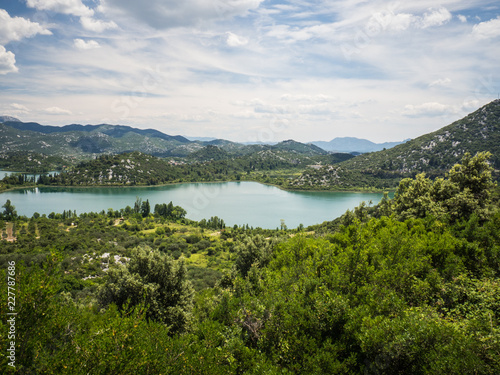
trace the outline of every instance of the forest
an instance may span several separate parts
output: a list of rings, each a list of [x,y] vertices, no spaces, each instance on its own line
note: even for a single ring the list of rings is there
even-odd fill
[[[0,225],[2,235],[0,261],[2,277],[15,286],[15,305],[9,304],[6,291],[1,294],[0,314],[4,317],[15,309],[15,361],[2,349],[0,365],[8,373],[31,374],[364,374],[499,374],[500,370],[500,217],[498,192],[487,152],[467,155],[442,178],[431,179],[422,174],[401,181],[392,200],[387,196],[376,206],[361,205],[337,219],[307,228],[267,230],[245,226],[226,227],[222,218],[215,217],[197,222],[186,219],[184,210],[172,202],[153,206],[139,198],[123,209],[76,215],[72,210],[30,217],[17,216],[14,202],[7,201],[2,207]],[[0,324],[2,348],[9,348],[9,323],[3,318]]]
[[[34,175],[12,173],[0,180],[0,191],[18,188],[37,186],[110,186],[116,187],[131,186],[151,186],[185,182],[241,181],[247,180],[273,184],[285,188],[293,188],[288,181],[298,176],[308,165],[323,164],[335,164],[354,157],[348,154],[309,155],[282,150],[268,150],[260,151],[244,156],[231,156],[215,146],[208,146],[199,152],[194,153],[188,158],[165,159],[138,152],[130,152],[114,155],[101,155],[92,160],[79,162],[75,165],[60,165],[59,170],[48,173],[52,158],[45,158],[38,156],[36,167],[31,168],[29,162],[24,163],[22,157],[16,153],[11,155],[3,162],[12,161],[11,169],[16,166],[25,171],[31,171]]]

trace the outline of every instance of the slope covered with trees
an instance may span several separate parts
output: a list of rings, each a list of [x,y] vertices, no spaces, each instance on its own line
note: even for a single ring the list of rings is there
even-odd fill
[[[289,184],[293,187],[306,189],[312,187],[320,189],[336,186],[341,189],[366,186],[371,186],[381,188],[392,188],[396,187],[400,179],[406,177],[413,177],[418,173],[425,172],[430,176],[441,176],[468,152],[473,155],[479,152],[487,151],[492,154],[490,160],[495,169],[500,169],[500,100],[495,100],[465,117],[443,128],[387,150],[360,155],[343,163],[333,166],[326,166],[317,170],[308,170]]]
[[[252,180],[284,186],[289,178],[298,174],[308,165],[320,163],[338,163],[353,156],[346,154],[315,155],[311,156],[293,151],[274,149],[265,149],[246,156],[232,156],[216,146],[208,146],[194,153],[186,159],[164,159],[137,152],[114,155],[102,155],[92,160],[81,162],[74,166],[63,166],[64,170],[58,173],[37,175],[36,181],[28,180],[22,176],[9,177],[0,182],[0,190],[10,187],[17,187],[30,186],[34,184],[45,185],[72,186],[112,186],[155,185],[182,182],[199,182]],[[52,159],[57,160],[53,157],[48,157],[47,162]]]

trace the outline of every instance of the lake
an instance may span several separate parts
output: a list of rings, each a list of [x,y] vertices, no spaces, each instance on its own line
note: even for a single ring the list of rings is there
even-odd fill
[[[282,218],[289,228],[295,228],[301,223],[306,226],[333,219],[343,214],[348,209],[353,209],[362,201],[378,203],[382,197],[383,193],[327,192],[292,192],[282,190],[276,187],[253,182],[228,182],[224,183],[189,183],[155,187],[97,188],[31,188],[0,193],[0,206],[9,198],[19,214],[31,217],[35,211],[41,214],[60,213],[64,210],[76,210],[78,214],[85,212],[99,212],[111,208],[117,210],[129,206],[133,207],[137,197],[149,200],[152,212],[155,204],[171,202],[184,208],[187,212],[186,218],[195,220],[208,219],[212,216],[217,216],[223,219],[227,225],[233,226],[234,224],[273,229],[280,226]]]

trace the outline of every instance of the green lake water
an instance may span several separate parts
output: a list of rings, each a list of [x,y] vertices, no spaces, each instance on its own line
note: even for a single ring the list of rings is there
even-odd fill
[[[34,211],[44,215],[53,212],[60,213],[64,210],[76,210],[77,214],[94,211],[99,212],[111,208],[116,210],[128,206],[133,206],[137,196],[144,201],[148,199],[153,210],[155,204],[171,202],[184,208],[187,212],[186,218],[195,220],[208,219],[212,216],[217,216],[223,219],[228,226],[248,224],[252,226],[273,229],[280,226],[282,218],[289,228],[295,228],[301,223],[306,226],[333,219],[343,214],[348,209],[354,209],[361,201],[378,203],[382,197],[383,193],[327,192],[295,192],[285,191],[275,187],[253,182],[227,182],[225,183],[190,183],[156,187],[98,188],[36,188],[11,191],[0,194],[0,205],[4,204],[7,199],[11,200],[19,215],[33,216]]]

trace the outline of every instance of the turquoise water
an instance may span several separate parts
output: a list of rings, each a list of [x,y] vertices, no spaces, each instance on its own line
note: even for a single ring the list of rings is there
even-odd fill
[[[116,210],[128,206],[133,206],[137,196],[144,201],[148,199],[153,210],[155,204],[171,202],[184,208],[187,212],[186,218],[196,220],[217,216],[223,219],[228,226],[248,224],[252,226],[273,229],[280,226],[282,218],[289,228],[296,228],[299,224],[310,225],[333,219],[343,214],[348,209],[353,209],[362,201],[378,203],[382,197],[383,193],[325,192],[291,192],[282,190],[276,187],[253,182],[228,182],[224,183],[190,183],[156,187],[100,188],[36,188],[11,191],[0,194],[0,206],[9,198],[19,214],[31,217],[35,211],[41,214],[60,213],[64,210],[76,210],[78,214],[91,211],[98,212],[111,208]]]

